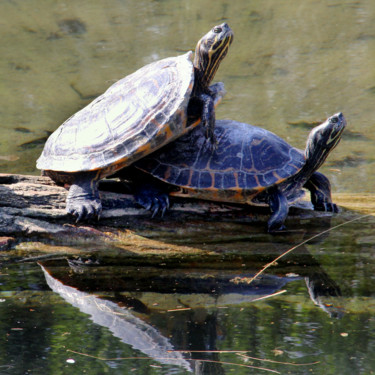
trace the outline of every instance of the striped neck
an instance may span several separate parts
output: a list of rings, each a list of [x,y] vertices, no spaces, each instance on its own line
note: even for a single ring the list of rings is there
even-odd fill
[[[196,47],[194,60],[195,80],[195,91],[201,90],[206,92],[218,69],[221,62],[227,54],[230,45],[233,39],[233,32],[226,23],[215,27],[199,41]]]

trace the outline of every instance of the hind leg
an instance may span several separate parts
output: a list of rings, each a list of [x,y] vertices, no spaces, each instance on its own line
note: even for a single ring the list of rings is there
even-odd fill
[[[304,187],[310,191],[311,197],[311,201],[316,211],[324,211],[333,212],[337,213],[339,211],[337,205],[332,202],[331,193],[331,186],[328,178],[319,172],[315,172],[305,184]]]
[[[268,233],[272,233],[286,229],[285,228],[284,222],[288,214],[289,208],[288,202],[284,194],[281,193],[277,187],[276,187],[269,191],[269,205],[272,213],[270,218],[268,222]]]

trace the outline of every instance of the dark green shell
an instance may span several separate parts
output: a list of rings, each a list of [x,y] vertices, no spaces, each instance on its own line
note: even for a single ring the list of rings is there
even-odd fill
[[[252,198],[268,187],[279,184],[296,174],[305,165],[305,158],[303,152],[293,147],[270,131],[251,125],[230,120],[218,120],[216,123],[215,132],[218,142],[216,150],[205,140],[204,131],[200,126],[189,133],[188,137],[184,136],[160,150],[137,162],[136,167],[165,182],[188,190],[189,195],[209,199],[250,203]]]

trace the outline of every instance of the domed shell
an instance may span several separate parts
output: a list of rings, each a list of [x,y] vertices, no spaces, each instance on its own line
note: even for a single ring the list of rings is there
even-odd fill
[[[103,174],[110,174],[155,150],[182,134],[185,128],[187,120],[187,107],[194,82],[194,71],[192,61],[192,52],[177,57],[167,58],[147,65],[130,75],[113,84],[107,91],[63,123],[49,138],[37,163],[39,169],[69,172],[88,171],[103,169]]]
[[[205,198],[204,193],[208,193],[207,197],[228,201],[231,195],[236,202],[249,202],[249,194],[254,196],[268,187],[282,182],[297,173],[305,163],[305,158],[303,152],[291,146],[285,141],[271,132],[255,126],[230,120],[217,120],[215,128],[215,132],[218,142],[216,149],[212,149],[205,139],[204,130],[199,126],[190,132],[188,137],[184,136],[155,153],[137,162],[135,166],[144,171],[165,182],[187,189],[189,195],[194,195],[201,198]]]

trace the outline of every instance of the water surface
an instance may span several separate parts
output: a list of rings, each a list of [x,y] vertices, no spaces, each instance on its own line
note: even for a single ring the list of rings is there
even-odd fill
[[[235,41],[216,78],[225,82],[228,93],[226,99],[218,110],[218,118],[229,118],[267,127],[298,147],[303,148],[309,129],[314,124],[339,111],[346,115],[349,125],[343,141],[333,153],[324,169],[329,174],[336,191],[369,192],[374,184],[374,128],[375,68],[373,63],[375,56],[375,4],[369,0],[332,2],[307,0],[300,4],[290,1],[235,1],[191,1],[177,4],[171,1],[157,1],[55,2],[46,0],[24,1],[2,1],[0,10],[3,15],[0,25],[2,35],[0,73],[1,126],[3,130],[0,146],[0,168],[1,172],[36,173],[35,162],[49,133],[54,130],[67,118],[103,91],[112,83],[147,63],[193,49],[198,39],[214,25],[224,21],[228,22],[235,32]],[[353,187],[352,180],[362,182]]]
[[[180,246],[182,254],[186,246],[197,248],[207,255],[169,259],[162,256],[145,266],[144,259],[134,265],[123,255],[114,259],[107,252],[96,248],[74,249],[81,257],[66,253],[51,261],[18,262],[31,254],[40,255],[40,246],[31,242],[26,252],[20,247],[9,253],[0,252],[0,373],[9,374],[132,374],[261,374],[270,370],[285,374],[373,374],[375,343],[374,218],[370,216],[339,227],[299,248],[250,284],[245,283],[267,263],[303,240],[363,215],[345,211],[330,223],[323,220],[289,223],[289,235],[272,237],[264,233],[264,229],[243,224],[223,225],[193,223],[188,237],[177,227],[162,239],[151,232],[152,239]],[[34,165],[47,137],[67,118],[92,100],[114,82],[147,63],[194,49],[197,40],[213,26],[225,21],[234,29],[235,40],[216,77],[225,83],[228,93],[217,112],[218,118],[228,118],[266,127],[303,149],[310,128],[340,110],[349,122],[341,143],[331,154],[322,170],[330,178],[334,193],[373,193],[375,160],[375,23],[375,3],[369,0],[349,1],[254,1],[196,0],[181,2],[170,1],[93,1],[9,0],[0,3],[2,41],[0,45],[0,172],[39,174]]]
[[[203,244],[199,239],[201,234],[171,237],[167,242],[182,242],[181,250],[188,245],[205,250],[206,256],[188,255],[169,257],[157,254],[137,260],[117,251],[116,257],[104,250],[87,249],[79,255],[63,254],[54,259],[25,262],[21,250],[2,255],[2,268],[0,276],[0,312],[1,316],[0,365],[5,374],[74,373],[100,374],[104,373],[177,374],[261,374],[271,370],[283,374],[372,374],[375,366],[373,354],[375,343],[375,287],[373,250],[374,238],[374,217],[369,217],[339,227],[300,246],[252,281],[253,276],[267,264],[295,244],[323,231],[328,226],[311,225],[308,231],[277,237],[272,241],[258,229],[247,230],[248,238],[244,240],[246,229],[238,225],[238,237],[225,244],[225,231],[221,231],[220,241]],[[342,218],[332,222],[332,228],[345,222]]]

